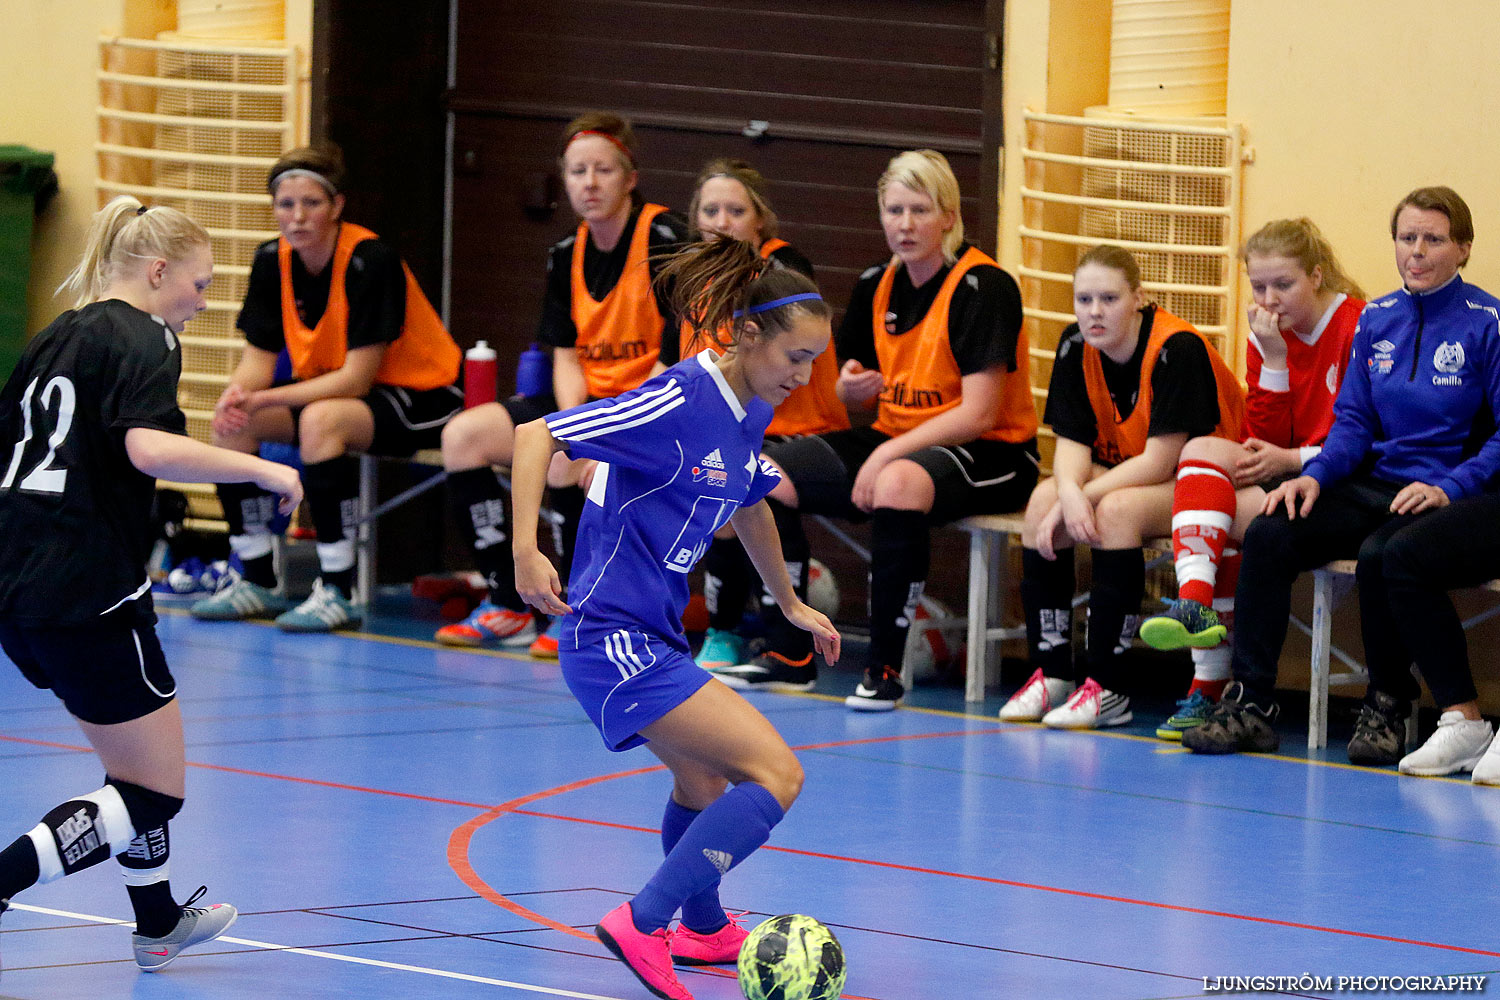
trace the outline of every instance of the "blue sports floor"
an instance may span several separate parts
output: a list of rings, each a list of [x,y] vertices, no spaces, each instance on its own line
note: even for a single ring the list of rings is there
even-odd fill
[[[852,715],[831,695],[753,695],[804,761],[806,791],[763,851],[728,876],[721,895],[752,916],[809,912],[833,927],[849,956],[848,997],[887,1000],[971,998],[1178,998],[1206,996],[1204,976],[1481,976],[1500,969],[1500,790],[1313,761],[1296,745],[1286,755],[1203,759],[1135,731],[1073,734],[997,722],[995,693],[983,714],[965,714],[958,691],[918,692],[918,706],[883,715]],[[285,636],[262,624],[200,624],[168,611],[159,628],[178,681],[187,730],[189,803],[172,825],[174,885],[180,900],[205,881],[209,900],[234,902],[243,915],[225,938],[190,952],[161,974],[139,974],[129,955],[129,906],[114,863],[26,892],[0,925],[0,997],[30,1000],[553,997],[645,999],[648,995],[590,934],[595,920],[644,883],[659,859],[658,826],[669,782],[647,751],[608,754],[550,664],[375,635]],[[7,668],[0,672],[0,841],[18,835],[61,799],[97,787],[101,773],[60,705]],[[717,970],[680,973],[698,1000],[739,998],[735,981]],[[1338,997],[1334,989],[1288,987],[1280,995]]]

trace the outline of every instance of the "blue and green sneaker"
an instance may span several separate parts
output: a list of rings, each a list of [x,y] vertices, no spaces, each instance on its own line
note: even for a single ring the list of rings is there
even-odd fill
[[[1227,629],[1220,623],[1217,613],[1210,607],[1192,599],[1179,599],[1171,602],[1166,613],[1148,618],[1140,625],[1139,634],[1142,640],[1155,649],[1167,651],[1188,647],[1199,648],[1212,648],[1220,644],[1227,635]]]
[[[1215,702],[1200,691],[1193,691],[1184,699],[1177,702],[1176,711],[1156,729],[1157,737],[1165,740],[1180,741],[1184,731],[1201,726],[1215,706]]]

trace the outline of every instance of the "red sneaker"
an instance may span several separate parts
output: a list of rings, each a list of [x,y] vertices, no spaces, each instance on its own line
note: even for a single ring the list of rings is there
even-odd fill
[[[675,962],[685,965],[711,965],[736,963],[743,943],[750,933],[740,925],[738,918],[741,914],[726,914],[728,921],[724,927],[711,934],[702,934],[680,924],[670,935],[670,955]]]
[[[484,600],[465,621],[441,627],[435,634],[436,641],[446,645],[478,647],[495,640],[503,647],[516,647],[528,645],[537,635],[533,617],[529,612],[506,609]]]
[[[649,934],[642,933],[634,925],[630,903],[627,901],[608,913],[595,928],[595,934],[608,949],[631,970],[644,986],[654,995],[665,1000],[694,1000],[676,977],[669,952],[669,932],[663,927]]]
[[[547,629],[533,640],[528,649],[529,656],[539,659],[557,660],[559,656],[560,619],[554,619]]]

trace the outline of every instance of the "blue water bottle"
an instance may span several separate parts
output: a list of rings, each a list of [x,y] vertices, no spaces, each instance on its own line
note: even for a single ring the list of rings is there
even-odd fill
[[[532,343],[529,348],[520,355],[516,375],[516,396],[521,397],[529,397],[549,394],[552,390],[551,371],[551,358],[549,353],[541,349],[537,343]]]

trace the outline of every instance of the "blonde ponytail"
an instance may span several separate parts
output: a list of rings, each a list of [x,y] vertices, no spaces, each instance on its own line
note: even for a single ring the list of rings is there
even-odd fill
[[[175,262],[184,259],[196,249],[209,244],[209,235],[201,226],[179,210],[168,207],[148,208],[132,195],[121,195],[112,200],[94,216],[86,236],[84,253],[76,267],[60,285],[55,294],[70,293],[74,298],[73,308],[79,308],[102,298],[118,268],[126,264],[128,258],[160,258]]]

